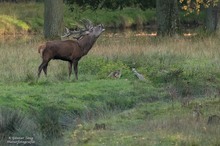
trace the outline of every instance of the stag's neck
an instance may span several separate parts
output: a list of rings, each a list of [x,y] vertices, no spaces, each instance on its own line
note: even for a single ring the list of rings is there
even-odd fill
[[[79,45],[83,51],[83,54],[86,55],[90,50],[94,44],[96,42],[97,38],[94,38],[90,36],[85,36],[85,37],[81,39],[77,42],[79,42]]]

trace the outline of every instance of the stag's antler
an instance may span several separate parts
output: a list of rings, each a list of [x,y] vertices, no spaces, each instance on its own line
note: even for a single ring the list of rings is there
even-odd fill
[[[93,26],[92,22],[88,19],[82,19],[80,22],[83,24],[86,29],[90,30],[94,27]]]
[[[66,32],[65,33],[62,37],[61,35],[61,38],[65,37],[69,37],[71,35],[70,31],[66,26],[65,28]]]
[[[62,37],[61,35],[61,38],[70,37],[68,36],[79,34],[79,36],[72,36],[73,38],[78,40],[79,39],[88,34],[89,32],[93,27],[93,25],[91,21],[87,19],[83,19],[79,22],[83,24],[84,28],[83,28],[79,30],[73,30],[73,31],[69,29],[66,27],[65,28],[66,31]]]
[[[89,31],[85,29],[75,30],[71,30],[66,27],[65,28],[66,31],[63,36],[60,37],[63,38],[68,37],[72,35],[72,37],[75,39],[78,39],[85,35],[86,35],[90,32]],[[73,36],[74,35],[76,35],[79,34],[79,36]]]

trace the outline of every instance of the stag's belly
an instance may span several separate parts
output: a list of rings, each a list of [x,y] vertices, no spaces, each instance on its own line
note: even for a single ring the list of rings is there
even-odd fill
[[[58,56],[54,56],[53,60],[54,59],[57,60],[70,61],[71,61],[71,58],[64,56],[66,57]]]

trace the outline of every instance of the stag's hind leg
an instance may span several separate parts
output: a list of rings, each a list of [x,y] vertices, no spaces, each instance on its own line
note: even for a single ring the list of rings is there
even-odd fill
[[[43,70],[46,77],[47,75],[47,70],[48,62],[43,68]]]
[[[38,77],[39,79],[42,69],[43,69],[46,76],[47,72],[47,66],[49,61],[47,61],[43,60],[43,61],[40,65],[38,69]]]

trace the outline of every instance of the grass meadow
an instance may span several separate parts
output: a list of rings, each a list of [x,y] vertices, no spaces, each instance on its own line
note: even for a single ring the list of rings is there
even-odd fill
[[[124,34],[118,33],[106,33],[99,38],[89,54],[81,59],[79,63],[79,81],[74,80],[74,75],[69,81],[68,76],[67,63],[62,61],[51,61],[48,67],[48,75],[47,79],[43,74],[37,82],[37,70],[41,60],[40,56],[37,51],[39,45],[45,42],[41,37],[35,36],[24,36],[12,39],[5,38],[1,38],[0,49],[0,118],[0,126],[1,130],[0,135],[1,145],[11,145],[10,140],[17,137],[23,138],[24,142],[29,142],[34,145],[54,145],[86,145],[90,146],[105,145],[109,146],[114,145],[122,146],[145,145],[168,145],[192,146],[199,145],[211,145],[216,146],[220,144],[219,136],[220,132],[219,118],[207,125],[210,116],[215,115],[220,116],[220,59],[220,43],[217,36],[208,36],[161,38],[156,37],[136,36],[139,34],[130,32]],[[111,72],[116,70],[120,70],[122,74],[121,79],[109,78],[108,76]],[[130,70],[134,68],[145,77],[145,81],[138,80]],[[26,138],[31,137],[32,141]]]

